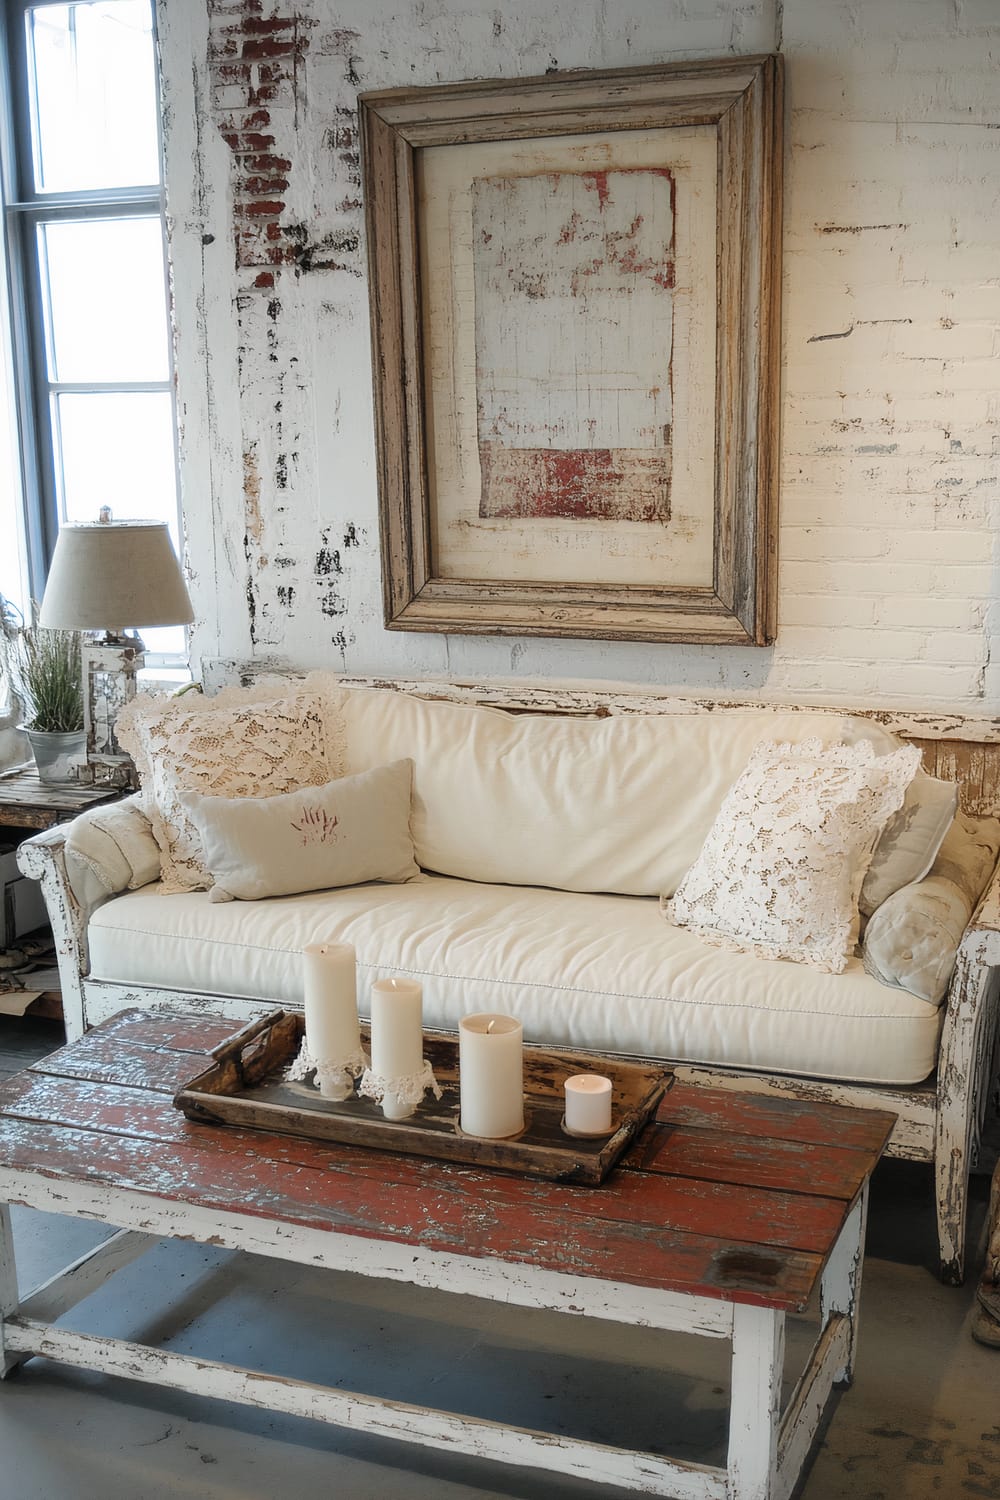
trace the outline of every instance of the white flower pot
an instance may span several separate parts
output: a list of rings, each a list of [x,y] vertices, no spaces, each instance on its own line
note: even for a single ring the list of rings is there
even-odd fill
[[[76,779],[77,764],[86,757],[86,735],[83,730],[70,732],[48,732],[26,729],[25,732],[31,745],[39,777],[42,781],[59,783]]]

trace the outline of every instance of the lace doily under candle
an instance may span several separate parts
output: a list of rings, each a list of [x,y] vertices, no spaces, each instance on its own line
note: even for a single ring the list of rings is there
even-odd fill
[[[310,1074],[314,1074],[313,1085],[319,1089],[323,1097],[338,1101],[348,1099],[354,1092],[354,1080],[363,1075],[367,1076],[368,1059],[365,1053],[360,1049],[341,1059],[316,1061],[308,1045],[307,1037],[303,1036],[298,1054],[286,1070],[285,1077],[288,1081],[307,1081]]]
[[[412,1113],[429,1088],[438,1100],[442,1099],[442,1090],[437,1082],[429,1062],[424,1058],[420,1071],[412,1074],[389,1078],[376,1074],[369,1068],[365,1069],[358,1087],[359,1094],[381,1104],[386,1118],[403,1118]]]

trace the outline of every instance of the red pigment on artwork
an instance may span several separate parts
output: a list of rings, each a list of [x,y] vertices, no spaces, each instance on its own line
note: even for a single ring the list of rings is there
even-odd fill
[[[494,518],[600,519],[650,523],[670,519],[671,456],[668,431],[666,444],[644,450],[574,449],[543,448],[531,449],[507,448],[497,442],[479,445],[484,492],[490,495],[489,515]]]
[[[651,167],[480,178],[472,183],[477,422],[481,480],[479,517],[668,522],[670,515],[673,403],[674,180],[669,168]]]

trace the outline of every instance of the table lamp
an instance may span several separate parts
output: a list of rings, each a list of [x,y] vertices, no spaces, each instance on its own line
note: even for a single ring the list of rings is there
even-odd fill
[[[141,520],[114,521],[105,506],[97,523],[64,523],[59,532],[39,616],[40,627],[101,632],[100,638],[83,644],[84,710],[89,778],[127,783],[132,766],[115,735],[116,714],[136,694],[137,674],[144,664],[145,648],[137,629],[190,624],[194,613],[165,522]]]

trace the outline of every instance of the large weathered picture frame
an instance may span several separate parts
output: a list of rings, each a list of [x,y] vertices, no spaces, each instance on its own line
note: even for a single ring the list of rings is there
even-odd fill
[[[391,629],[763,645],[773,640],[777,463],[781,128],[781,58],[769,56],[368,93],[360,97],[368,242],[385,621]]]

